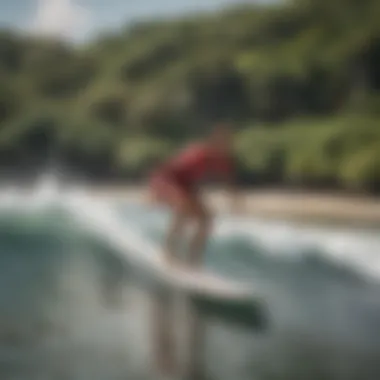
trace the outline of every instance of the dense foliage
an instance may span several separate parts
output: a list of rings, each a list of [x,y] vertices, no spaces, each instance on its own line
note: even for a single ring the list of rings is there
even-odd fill
[[[247,6],[193,18],[137,24],[117,35],[105,36],[85,46],[71,46],[55,41],[32,39],[4,31],[0,36],[0,162],[3,168],[23,170],[40,167],[53,157],[69,168],[101,178],[108,176],[140,177],[156,162],[163,159],[187,139],[201,136],[213,122],[220,120],[234,120],[237,130],[236,147],[241,167],[241,178],[246,182],[378,190],[380,179],[380,26],[380,2],[376,0],[295,0],[270,6]]]

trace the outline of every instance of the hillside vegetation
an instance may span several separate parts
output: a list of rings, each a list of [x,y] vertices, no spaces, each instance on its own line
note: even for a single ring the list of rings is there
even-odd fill
[[[380,2],[376,0],[296,0],[269,6],[244,6],[217,13],[183,19],[142,23],[130,26],[118,35],[106,35],[84,46],[77,46],[17,35],[10,31],[0,32],[0,162],[3,169],[26,171],[44,164],[53,156],[66,167],[99,178],[115,177],[140,178],[156,162],[163,159],[185,141],[203,135],[214,121],[233,120],[236,126],[236,149],[240,164],[241,181],[247,183],[352,189],[380,191]]]

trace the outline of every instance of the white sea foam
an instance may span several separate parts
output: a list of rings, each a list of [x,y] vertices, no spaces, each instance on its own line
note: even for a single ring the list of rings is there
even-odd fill
[[[238,235],[248,238],[252,243],[261,245],[268,254],[295,257],[312,251],[338,263],[351,266],[360,271],[380,278],[380,234],[375,231],[340,227],[326,227],[303,225],[292,222],[280,221],[265,221],[254,219],[225,218],[218,223],[215,231],[216,235],[222,238],[234,237]]]
[[[224,239],[241,237],[255,245],[262,247],[266,254],[287,257],[293,259],[310,252],[314,252],[334,262],[350,266],[363,273],[380,278],[380,235],[378,231],[358,228],[344,227],[303,225],[295,222],[262,220],[256,218],[220,216],[216,221],[214,230],[216,238]],[[0,192],[0,209],[31,210],[58,205],[62,207],[75,207],[95,216],[106,212],[109,220],[115,218],[112,223],[121,224],[122,220],[116,220],[116,215],[112,211],[117,205],[109,199],[103,200],[89,197],[82,186],[73,187],[62,191],[55,175],[45,174],[33,191],[26,192],[16,187],[9,187]],[[167,223],[167,215],[154,213],[135,206],[130,214],[126,213],[124,222],[141,231],[148,224],[153,225],[163,233]],[[137,218],[137,214],[143,214],[142,217]]]

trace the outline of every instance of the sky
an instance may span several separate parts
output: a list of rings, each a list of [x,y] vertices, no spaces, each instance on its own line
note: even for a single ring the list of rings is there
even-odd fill
[[[84,40],[95,37],[99,33],[103,31],[112,31],[125,26],[134,21],[148,18],[172,16],[201,11],[210,11],[241,3],[268,2],[272,0],[143,0],[0,0],[0,27],[12,28],[36,34],[62,37],[71,40]]]

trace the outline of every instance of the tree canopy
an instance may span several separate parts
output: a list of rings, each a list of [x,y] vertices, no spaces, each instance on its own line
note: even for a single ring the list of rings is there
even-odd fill
[[[152,21],[130,26],[118,34],[104,36],[85,45],[73,46],[62,42],[21,36],[11,31],[0,31],[0,154],[2,167],[26,167],[42,164],[55,149],[64,164],[95,176],[112,175],[133,178],[142,176],[153,163],[164,158],[185,141],[202,135],[218,120],[232,120],[236,126],[236,146],[242,180],[248,182],[379,190],[380,176],[380,24],[377,18],[380,13],[380,3],[376,0],[295,0],[269,5],[246,5],[211,14],[174,20]]]

